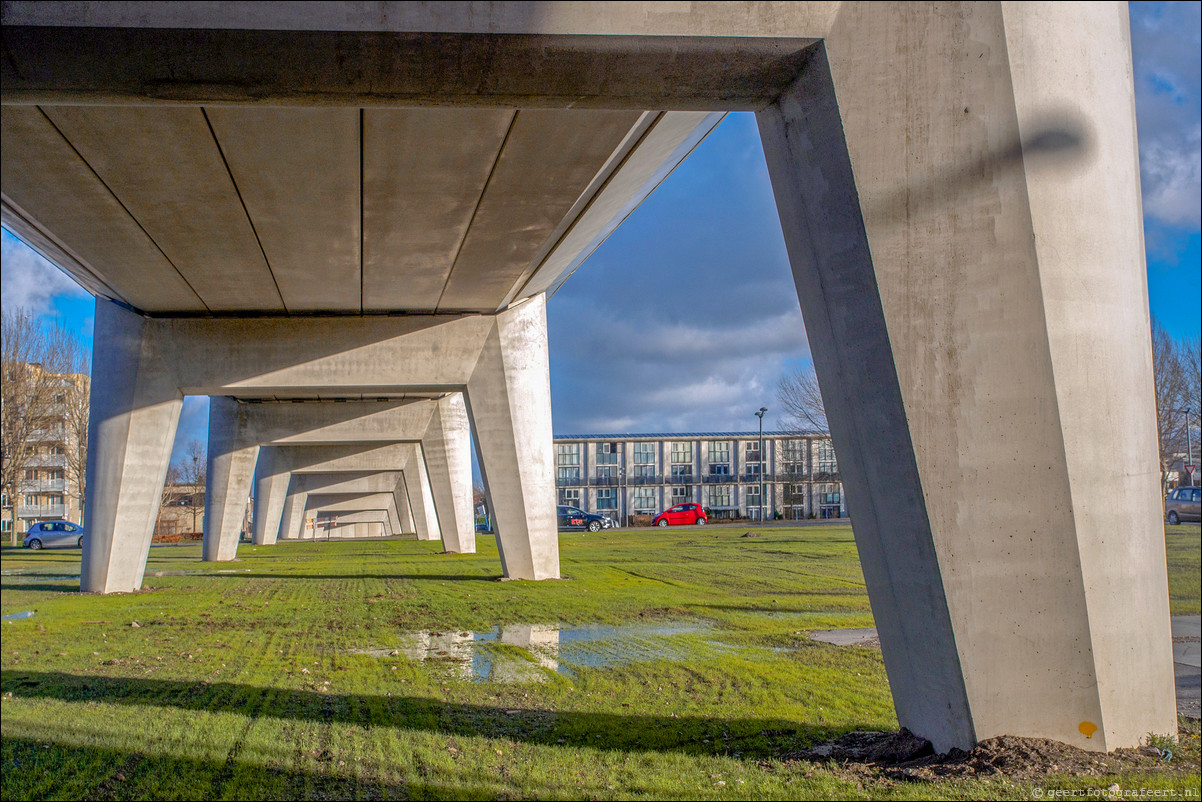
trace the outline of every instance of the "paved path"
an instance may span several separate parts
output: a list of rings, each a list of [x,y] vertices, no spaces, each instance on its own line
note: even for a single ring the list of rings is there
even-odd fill
[[[1172,617],[1171,623],[1176,694],[1178,712],[1196,718],[1202,714],[1202,698],[1199,693],[1202,688],[1202,615]],[[864,644],[877,640],[876,628],[851,629],[818,630],[807,633],[812,639],[841,646]]]

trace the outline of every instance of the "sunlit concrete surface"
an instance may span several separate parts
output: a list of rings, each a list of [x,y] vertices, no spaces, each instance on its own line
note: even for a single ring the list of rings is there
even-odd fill
[[[1124,3],[599,3],[103,4],[10,2],[3,5],[3,223],[97,294],[91,442],[82,589],[106,592],[138,589],[183,393],[262,400],[442,397],[463,391],[508,577],[558,578],[545,299],[729,110],[755,111],[900,722],[943,750],[1002,733],[1052,738],[1101,751],[1176,730],[1127,12]],[[222,472],[244,483],[248,460],[228,453]],[[462,425],[460,410],[446,408],[435,429]]]

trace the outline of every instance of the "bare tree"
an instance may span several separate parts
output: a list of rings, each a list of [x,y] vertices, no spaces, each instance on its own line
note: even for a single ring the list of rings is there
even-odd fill
[[[205,492],[207,465],[207,456],[205,447],[198,439],[191,439],[188,444],[178,467],[178,473],[186,495],[186,504],[192,509],[192,532],[196,533],[197,513],[199,502]]]
[[[89,351],[77,337],[66,340],[64,358],[65,372],[61,396],[61,408],[66,437],[65,459],[67,477],[78,494],[81,512],[85,498],[90,404],[90,373],[91,363]]]
[[[1183,402],[1184,409],[1188,410],[1185,423],[1190,435],[1187,439],[1187,446],[1193,453],[1187,454],[1187,461],[1191,464],[1198,465],[1195,455],[1202,451],[1202,444],[1198,441],[1202,435],[1202,356],[1200,352],[1202,338],[1196,337],[1182,342],[1180,348],[1185,377],[1184,384],[1187,395]]]
[[[56,431],[61,420],[63,373],[67,372],[66,356],[72,336],[64,328],[42,325],[29,310],[19,307],[3,311],[0,356],[0,488],[13,505],[10,520],[12,546],[17,544],[17,510],[21,488],[28,471],[36,471],[44,445],[61,437]]]
[[[783,409],[782,428],[792,433],[813,433],[825,435],[829,434],[829,428],[820,391],[814,370],[810,368],[797,371],[783,378],[777,386],[777,397]]]
[[[1188,363],[1187,343],[1174,339],[1157,321],[1152,322],[1152,348],[1155,394],[1158,422],[1158,441],[1160,474],[1162,495],[1168,491],[1168,476],[1174,465],[1186,451],[1188,416],[1186,412],[1191,394]]]

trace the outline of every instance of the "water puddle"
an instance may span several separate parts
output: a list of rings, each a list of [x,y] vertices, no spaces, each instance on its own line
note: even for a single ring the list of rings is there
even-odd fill
[[[591,626],[574,627],[550,625],[504,625],[481,631],[401,633],[395,647],[353,650],[349,653],[375,657],[402,656],[414,661],[445,663],[453,675],[478,682],[524,683],[545,681],[549,671],[571,677],[575,668],[596,668],[657,659],[678,660],[697,655],[697,643],[680,643],[679,636],[707,634],[711,629],[701,623],[671,622],[659,625]],[[724,645],[709,644],[718,650]]]
[[[28,610],[0,616],[0,621],[11,621],[31,618],[35,615],[35,611],[31,610]]]
[[[6,578],[11,578],[17,582],[34,581],[71,581],[80,579],[80,575],[61,575],[39,574],[34,573],[30,574],[23,574],[16,573],[12,574],[5,574]]]
[[[199,576],[223,574],[234,574],[244,572],[250,572],[252,569],[227,569],[214,571],[204,570],[192,570],[160,571],[147,573],[146,576],[153,577],[194,576]]]

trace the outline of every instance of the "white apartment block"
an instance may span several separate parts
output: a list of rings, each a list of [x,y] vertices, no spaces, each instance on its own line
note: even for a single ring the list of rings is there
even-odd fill
[[[847,513],[837,461],[828,435],[765,431],[762,441],[758,432],[705,432],[668,434],[592,434],[555,437],[557,502],[612,516],[627,524],[633,515],[654,515],[677,503],[690,501],[702,504],[712,520],[747,518],[758,520],[779,517],[789,519],[846,517]]]

